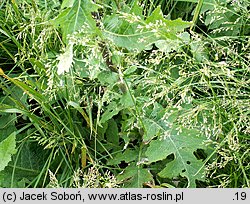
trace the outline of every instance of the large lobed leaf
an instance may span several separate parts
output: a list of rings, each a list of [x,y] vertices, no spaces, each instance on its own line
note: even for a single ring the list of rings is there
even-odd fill
[[[195,157],[194,152],[200,149],[206,149],[205,143],[206,137],[201,134],[199,130],[193,129],[188,129],[180,126],[177,123],[178,116],[181,115],[183,110],[173,109],[166,110],[163,107],[156,103],[152,108],[148,107],[145,111],[143,119],[146,129],[143,138],[145,142],[149,143],[149,147],[147,149],[145,154],[147,158],[149,163],[160,161],[165,159],[172,154],[174,155],[174,160],[165,164],[167,166],[158,173],[159,176],[165,178],[173,178],[179,176],[179,175],[188,178],[188,187],[195,187],[195,180],[204,180],[204,173],[203,162]]]
[[[206,139],[196,130],[190,130],[183,127],[182,132],[174,129],[167,135],[163,139],[159,139],[151,142],[149,147],[146,152],[146,155],[149,161],[150,162],[154,162],[165,159],[168,155],[174,154],[174,160],[166,164],[166,166],[158,175],[164,178],[171,178],[176,177],[180,175],[188,179],[188,187],[196,187],[195,180],[204,180],[204,175],[203,162],[195,157],[194,152],[198,149],[205,149],[205,145],[203,143]]]
[[[123,182],[125,187],[136,188],[142,188],[144,184],[153,181],[153,177],[149,170],[143,167],[138,160],[139,158],[139,149],[135,150],[126,149],[123,153],[118,153],[113,159],[108,162],[108,165],[116,165],[121,163],[122,162],[128,163],[128,165],[124,170],[124,171],[117,176],[118,180]]]

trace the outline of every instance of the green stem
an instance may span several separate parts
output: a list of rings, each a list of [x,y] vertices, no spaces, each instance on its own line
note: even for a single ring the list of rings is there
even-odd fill
[[[191,24],[190,31],[191,31],[195,25],[198,19],[200,11],[201,11],[201,8],[203,4],[203,0],[199,0],[197,5],[195,11],[192,21],[192,26]]]
[[[246,182],[248,188],[250,188],[250,183],[246,173],[243,165],[241,161],[241,157],[240,159],[238,153],[236,153],[236,158],[237,158],[241,169]]]

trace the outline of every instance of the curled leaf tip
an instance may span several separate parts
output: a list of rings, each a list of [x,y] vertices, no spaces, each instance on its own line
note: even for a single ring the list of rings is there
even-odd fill
[[[5,75],[3,70],[0,68],[0,76],[1,76]]]

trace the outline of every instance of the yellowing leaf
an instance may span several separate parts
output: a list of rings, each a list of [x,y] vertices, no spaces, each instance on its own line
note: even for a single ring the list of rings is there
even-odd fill
[[[0,75],[4,75],[4,71],[0,68]]]

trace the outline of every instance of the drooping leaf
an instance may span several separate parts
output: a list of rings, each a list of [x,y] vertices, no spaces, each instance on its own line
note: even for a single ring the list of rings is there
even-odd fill
[[[215,8],[215,6],[218,1],[214,0],[204,0],[201,10],[201,13],[204,13],[209,10],[214,10]]]
[[[45,101],[45,97],[40,93],[32,87],[25,83],[21,81],[14,78],[12,78],[4,74],[4,77],[14,84],[15,85],[20,88],[27,94],[32,98],[33,98],[37,101],[41,103],[43,103]],[[30,83],[32,83],[31,80]]]
[[[0,171],[4,170],[4,169],[8,164],[11,160],[11,156],[16,153],[16,132],[14,132],[10,135],[4,140],[0,143]]]

